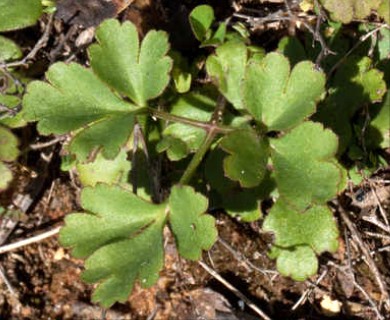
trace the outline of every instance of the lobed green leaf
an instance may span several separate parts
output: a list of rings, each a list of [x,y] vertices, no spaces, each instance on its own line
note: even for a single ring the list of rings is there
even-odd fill
[[[5,127],[0,126],[0,191],[6,189],[9,183],[12,179],[12,174],[4,162],[9,162],[14,160],[18,157],[19,153],[18,144],[19,144],[18,140],[12,132]]]
[[[197,150],[206,136],[206,130],[178,122],[169,124],[163,131],[163,139],[158,143],[158,152],[166,151],[170,160],[175,161],[182,159],[190,153]],[[170,113],[174,115],[194,120],[206,122],[210,120],[213,111],[215,107],[214,93],[209,94],[206,92],[190,92],[181,96],[172,104]]]
[[[303,281],[312,276],[316,274],[318,269],[318,260],[315,254],[312,249],[308,246],[298,246],[291,249],[277,249],[277,270],[283,275],[287,277],[291,277],[294,281]]]
[[[170,213],[169,218],[170,225],[176,239],[178,248],[180,255],[187,259],[196,260],[201,257],[202,250],[209,250],[217,239],[217,232],[214,219],[211,215],[204,214],[208,207],[208,201],[202,194],[194,192],[193,188],[186,186],[174,186],[171,191],[169,202]]]
[[[389,122],[390,116],[390,96],[389,91],[385,97],[383,102],[379,105],[372,106],[371,111],[377,111],[371,122],[369,127],[367,128],[368,134],[367,144],[369,144],[371,140],[375,140],[371,137],[377,135],[374,133],[380,133],[380,138],[379,147],[385,148],[389,148],[390,144],[390,126]],[[378,148],[378,145],[373,146]]]
[[[0,61],[4,61],[15,60],[21,57],[22,53],[18,45],[13,41],[2,36],[0,36]]]
[[[288,248],[303,245],[309,245],[318,255],[326,251],[333,252],[338,249],[338,231],[337,226],[331,211],[328,207],[321,205],[316,205],[311,207],[302,213],[294,209],[282,200],[278,200],[274,205],[265,220],[263,226],[264,230],[275,233],[275,246],[283,248]]]
[[[42,9],[41,0],[2,0],[0,3],[0,32],[14,30],[23,28],[35,24],[41,15],[42,13]]]
[[[270,140],[271,150],[271,157],[275,172],[275,177],[278,189],[282,198],[299,210],[303,210],[314,203],[323,203],[333,198],[345,184],[343,172],[342,168],[337,163],[335,156],[338,145],[337,137],[329,130],[323,128],[321,124],[310,122],[306,122],[292,130],[284,136],[277,139],[275,138]]]
[[[219,144],[222,149],[230,154],[224,161],[224,169],[226,176],[235,181],[238,181],[242,187],[250,188],[259,185],[264,177],[269,154],[268,144],[265,140],[260,138],[253,130],[236,130],[223,138]]]
[[[218,88],[228,101],[231,102],[236,109],[243,109],[240,85],[244,77],[246,62],[247,64],[248,54],[247,49],[244,43],[240,41],[230,41],[220,46],[216,50],[216,54],[209,56],[206,62],[206,68],[209,75],[216,81]]]
[[[378,11],[378,13],[384,20],[389,26],[390,24],[390,2],[386,0],[382,0],[382,2],[377,11]]]
[[[327,127],[331,128],[338,136],[340,141],[338,151],[340,155],[349,146],[352,136],[352,129],[350,120],[362,105],[381,101],[386,91],[386,84],[383,78],[383,73],[372,67],[372,62],[369,58],[352,56],[345,62],[335,74],[329,96],[320,106],[317,114],[315,114],[314,119],[321,122]]]
[[[271,192],[275,187],[275,184],[273,180],[270,176],[270,172],[266,171],[261,183],[255,188],[241,188],[238,184],[225,176],[223,166],[223,162],[226,155],[222,150],[217,148],[210,152],[205,163],[205,175],[210,186],[210,207],[224,208],[230,216],[237,217],[243,221],[248,222],[254,221],[260,218],[262,214],[260,208],[260,201],[268,197]]]
[[[0,161],[4,161],[9,162],[15,160],[19,154],[18,145],[19,144],[18,140],[14,134],[9,130],[6,128],[2,126],[0,126]]]
[[[134,120],[134,113],[138,110],[135,106],[124,101],[114,93],[100,80],[91,71],[73,63],[67,65],[61,62],[51,66],[46,75],[49,82],[33,81],[27,86],[27,94],[23,97],[24,115],[27,121],[38,121],[38,128],[39,132],[46,135],[51,133],[62,134],[73,131],[78,130],[71,146],[71,151],[80,156],[81,160],[85,159],[94,148],[101,146],[106,157],[113,157],[118,153],[120,148],[127,140],[132,130]]]
[[[342,22],[346,24],[350,22],[355,19],[363,19],[368,16],[371,12],[371,10],[376,10],[379,6],[383,0],[345,0],[341,1],[335,0],[321,0],[321,2],[324,6],[330,13],[333,20]]]
[[[66,216],[66,224],[60,234],[60,240],[62,244],[73,248],[73,256],[78,257],[88,257],[86,264],[86,270],[83,274],[83,279],[89,282],[101,282],[93,295],[94,301],[100,302],[104,307],[108,307],[117,301],[124,302],[130,293],[136,279],[139,279],[142,285],[149,286],[157,280],[159,272],[163,265],[162,229],[165,222],[165,206],[152,204],[139,198],[131,192],[118,187],[98,184],[93,188],[86,188],[82,190],[81,203],[87,213],[76,213]]]
[[[126,182],[130,171],[131,163],[127,159],[127,153],[125,150],[121,150],[119,154],[113,159],[107,159],[103,157],[101,153],[98,153],[94,161],[89,163],[77,163],[76,166],[80,181],[84,186],[95,186],[98,182],[109,184],[113,184],[121,182]]]
[[[288,57],[290,62],[292,66],[296,65],[297,63],[307,59],[307,56],[304,48],[300,41],[297,37],[290,37],[284,36],[279,42],[277,51]]]
[[[140,47],[138,35],[136,28],[132,23],[126,22],[121,25],[118,20],[110,19],[103,22],[96,31],[96,36],[98,43],[91,46],[88,50],[93,70],[105,82],[120,93],[126,95],[136,104],[140,106],[145,106],[147,101],[160,95],[169,83],[170,78],[169,74],[172,67],[172,59],[166,55],[169,49],[168,37],[165,32],[159,31],[151,31],[147,33]]]
[[[312,206],[303,213],[297,211],[286,204],[285,202],[278,200],[274,205],[265,220],[263,226],[263,230],[275,233],[275,241],[274,246],[271,251],[271,257],[277,258],[277,267],[279,272],[286,276],[290,276],[295,280],[302,281],[306,279],[317,272],[318,262],[315,253],[320,254],[325,251],[335,252],[338,247],[338,231],[336,223],[329,208],[325,206]]]
[[[202,41],[208,38],[209,30],[215,18],[214,11],[212,7],[208,5],[199,5],[194,8],[191,12],[189,16],[190,25],[195,36],[197,40]]]
[[[276,53],[270,53],[260,61],[249,63],[246,70],[245,79],[243,83],[243,96],[245,108],[250,112],[255,119],[266,125],[269,131],[282,130],[289,129],[297,125],[310,115],[315,112],[316,104],[324,93],[325,77],[323,73],[315,69],[314,65],[308,61],[304,61],[297,64],[290,73],[290,66],[288,60],[282,54]]]

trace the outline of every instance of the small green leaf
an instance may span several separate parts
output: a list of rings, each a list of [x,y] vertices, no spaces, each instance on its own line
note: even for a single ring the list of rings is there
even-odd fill
[[[368,16],[371,12],[371,10],[376,10],[379,6],[383,0],[345,0],[341,1],[335,0],[321,0],[321,2],[324,6],[330,13],[333,20],[342,22],[346,24],[350,22],[355,19],[363,19]]]
[[[226,177],[224,171],[223,166],[223,162],[226,156],[225,152],[218,148],[214,148],[216,149],[211,150],[208,155],[205,164],[205,175],[210,185],[213,190],[217,190],[219,193],[223,194],[237,187],[237,183]]]
[[[12,132],[6,128],[0,125],[0,191],[6,189],[9,183],[12,179],[12,173],[3,162],[8,162],[13,161],[17,158],[19,154],[18,145],[19,144],[18,139],[14,136]]]
[[[214,16],[214,12],[212,7],[208,5],[199,5],[192,10],[189,16],[189,21],[193,32],[196,38],[201,42],[207,39],[207,35],[209,34],[209,30],[215,18]]]
[[[171,123],[163,131],[164,138],[158,145],[158,151],[167,151],[169,158],[174,161],[179,160],[188,155],[188,153],[196,151],[203,141],[206,136],[206,131],[200,128],[180,123]],[[173,103],[171,110],[171,114],[194,120],[203,121],[209,121],[216,104],[214,97],[214,93],[209,94],[206,92],[190,92],[183,95]]]
[[[255,119],[266,125],[269,131],[278,130],[285,130],[294,127],[307,117],[314,113],[316,107],[316,103],[320,98],[324,91],[325,77],[323,73],[315,69],[314,65],[308,61],[304,61],[297,64],[290,73],[290,66],[288,60],[282,55],[278,53],[270,53],[259,62],[255,62],[249,63],[247,67],[243,90],[245,108],[253,115]]]
[[[387,0],[382,0],[382,2],[377,11],[378,11],[378,13],[384,20],[389,26],[390,24],[390,2]]]
[[[277,262],[277,269],[282,275],[291,277],[294,281],[303,281],[312,276],[316,274],[318,269],[318,260],[315,254],[311,248],[307,246],[298,246],[291,249],[278,249]]]
[[[279,272],[286,276],[290,276],[295,280],[303,281],[308,277],[316,273],[318,264],[315,254],[320,254],[326,251],[335,252],[338,247],[338,229],[332,214],[329,208],[325,206],[313,206],[303,213],[296,211],[283,202],[279,200],[274,205],[265,220],[263,226],[264,231],[274,232],[275,236],[275,242],[270,254],[272,258],[277,258],[277,265]]]
[[[274,167],[277,186],[282,198],[299,210],[303,210],[313,203],[323,203],[333,198],[337,193],[345,185],[342,168],[336,162],[335,156],[338,145],[337,137],[329,130],[323,128],[321,124],[310,122],[306,122],[291,131],[281,138],[275,139],[271,139],[270,143],[271,147],[271,157]]]
[[[185,142],[175,137],[170,135],[165,135],[158,143],[156,148],[157,152],[161,153],[166,151],[167,153],[168,158],[172,161],[178,161],[186,157],[189,153],[189,151]]]
[[[0,123],[10,128],[18,128],[26,125],[27,122],[23,119],[23,115],[19,109],[22,103],[20,98],[18,96],[5,94],[0,94],[0,103],[10,109],[11,112],[5,111],[0,113]]]
[[[259,219],[261,216],[260,201],[268,197],[271,192],[275,187],[275,184],[268,171],[266,173],[261,183],[255,188],[242,188],[236,183],[226,177],[223,168],[223,161],[226,156],[225,152],[218,148],[211,151],[208,156],[205,165],[205,175],[210,186],[211,195],[210,198],[210,206],[225,209],[228,214],[234,217],[239,217],[242,221],[249,222]]]
[[[390,93],[388,92],[385,97],[383,103],[379,105],[375,105],[370,109],[375,109],[379,110],[372,120],[368,129],[368,135],[372,135],[372,131],[375,130],[381,134],[381,140],[379,146],[385,149],[390,147],[390,125],[389,121],[390,117]]]
[[[333,80],[332,87],[329,91],[330,93],[326,100],[321,104],[318,111],[313,118],[317,121],[321,121],[325,126],[330,128],[338,135],[340,143],[338,153],[341,154],[350,144],[352,136],[352,130],[350,120],[362,105],[381,101],[386,91],[386,84],[383,78],[383,73],[376,69],[372,68],[372,62],[368,57],[363,57],[350,56],[336,73]]]
[[[176,91],[179,93],[184,93],[189,91],[191,86],[192,79],[192,75],[190,71],[191,71],[187,60],[179,52],[171,50],[170,55],[174,62],[172,72],[172,78],[174,82]]]
[[[223,150],[232,154],[224,159],[224,169],[226,176],[235,181],[238,181],[242,187],[248,188],[257,186],[263,179],[266,169],[269,153],[267,142],[259,138],[254,131],[244,130],[237,130],[224,137],[221,142],[220,145]]]
[[[99,182],[111,184],[122,182],[126,182],[128,177],[131,165],[127,158],[127,152],[123,149],[114,159],[110,160],[105,159],[100,152],[96,157],[96,159],[92,162],[84,164],[85,163],[78,163],[76,167],[79,174],[79,178],[81,182],[84,186],[95,186]]]
[[[15,160],[19,154],[18,145],[18,140],[11,131],[6,128],[2,126],[0,126],[0,161],[4,161],[9,162]]]
[[[107,308],[117,301],[124,302],[128,297],[137,278],[142,286],[151,286],[158,278],[158,274],[163,265],[163,242],[162,231],[165,220],[165,205],[154,205],[137,197],[132,193],[121,188],[102,184],[98,184],[93,188],[86,188],[82,190],[81,203],[87,213],[75,213],[67,216],[65,225],[60,234],[60,240],[63,245],[73,247],[73,256],[81,258],[88,257],[85,270],[82,276],[84,280],[91,283],[100,282],[93,296],[93,300],[100,303]]]
[[[24,112],[25,118],[30,121],[39,121],[38,126],[39,132],[46,135],[51,133],[62,134],[73,131],[78,130],[76,135],[71,144],[70,150],[78,155],[84,161],[92,150],[99,147],[103,147],[103,156],[111,158],[115,157],[121,147],[127,140],[133,128],[135,106],[125,102],[116,95],[89,70],[73,63],[69,65],[62,63],[56,63],[50,67],[46,75],[50,84],[39,81],[30,82],[27,89],[28,93],[23,97]]]
[[[141,47],[139,47],[139,40],[136,28],[132,23],[126,22],[121,25],[117,20],[110,19],[103,22],[96,31],[96,36],[98,43],[91,46],[88,51],[93,69],[99,77],[118,92],[127,96],[139,106],[145,106],[147,101],[160,95],[164,90],[168,84],[170,79],[169,74],[172,67],[172,59],[166,55],[169,49],[168,37],[165,32],[153,30],[147,33],[142,42]]]
[[[217,46],[223,44],[225,40],[226,32],[226,27],[227,29],[226,23],[221,23],[218,27],[218,28],[212,36],[208,39],[202,42],[200,46],[201,48],[209,46]]]
[[[4,163],[0,161],[0,191],[5,190],[8,186],[9,184],[12,180],[12,174],[11,170],[9,170],[5,163]]]
[[[42,9],[41,0],[2,0],[0,3],[0,32],[14,30],[23,28],[35,24],[41,15],[42,13]]]
[[[246,40],[250,38],[250,33],[248,29],[245,24],[241,22],[236,22],[238,23],[235,23],[231,26],[242,38]]]
[[[240,41],[230,41],[220,46],[216,50],[216,54],[209,56],[206,62],[206,68],[208,73],[216,82],[218,88],[230,103],[231,102],[236,109],[243,109],[240,85],[244,77],[245,69],[248,57],[247,49],[244,43]]]
[[[312,206],[303,213],[297,211],[292,208],[279,199],[274,205],[265,220],[263,226],[263,230],[275,233],[275,246],[283,248],[288,248],[303,245],[309,245],[318,255],[326,251],[333,252],[337,250],[338,246],[338,231],[337,226],[330,209],[325,206]]]
[[[390,30],[386,28],[382,28],[379,32],[379,35],[377,44],[379,56],[379,60],[383,60],[390,59]],[[389,15],[390,17],[390,12]]]
[[[22,55],[22,53],[18,45],[13,41],[2,36],[0,36],[0,61],[6,61],[19,59]]]
[[[292,66],[296,65],[297,63],[307,59],[307,56],[305,50],[303,46],[297,37],[288,37],[286,36],[281,39],[278,44],[278,49],[277,51],[288,57],[290,62]]]
[[[113,158],[119,153],[120,149],[128,140],[134,124],[134,115],[131,113],[120,115],[110,115],[100,122],[93,123],[90,128],[78,132],[75,136],[70,145],[70,151],[75,154],[82,161],[86,160],[91,152],[97,149],[102,149],[103,156],[109,159]]]
[[[188,259],[196,260],[201,257],[202,250],[206,250],[210,249],[216,240],[217,236],[217,231],[215,225],[215,220],[211,215],[204,214],[208,207],[208,200],[202,195],[194,191],[191,187],[185,186],[176,186],[172,188],[169,203],[170,212],[169,219],[172,230],[176,238],[180,255]]]
[[[260,208],[260,200],[256,190],[250,189],[246,189],[240,191],[232,192],[226,195],[221,195],[224,197],[222,201],[223,207],[230,216],[234,217],[238,217],[244,222],[251,222],[259,219],[262,215]]]

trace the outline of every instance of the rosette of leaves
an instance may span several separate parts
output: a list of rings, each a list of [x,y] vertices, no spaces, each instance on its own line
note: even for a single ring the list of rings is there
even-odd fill
[[[91,62],[91,70],[75,63],[67,64],[61,62],[53,64],[46,73],[47,82],[35,81],[29,84],[23,102],[25,118],[29,121],[38,121],[38,129],[41,134],[59,134],[72,133],[73,138],[68,149],[81,161],[85,161],[92,151],[100,150],[105,158],[113,158],[119,153],[120,149],[127,141],[133,129],[137,114],[145,112],[149,100],[157,97],[164,91],[170,80],[169,73],[172,66],[172,60],[167,54],[169,47],[166,33],[159,31],[150,31],[140,44],[136,28],[132,23],[126,22],[121,25],[117,20],[107,20],[100,25],[96,32],[97,43],[89,47],[88,52]],[[128,101],[123,100],[122,96],[127,97]]]

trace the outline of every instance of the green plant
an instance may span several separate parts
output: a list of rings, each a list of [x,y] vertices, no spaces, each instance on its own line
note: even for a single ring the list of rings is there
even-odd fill
[[[3,126],[0,126],[0,177],[1,175],[0,184],[0,191],[5,189],[9,183],[12,179],[12,175],[11,171],[7,167],[5,163],[6,162],[14,161],[17,157],[19,153],[18,146],[18,141],[16,137],[12,134],[10,130]]]
[[[2,0],[0,3],[0,32],[11,31],[27,27],[35,24],[38,20],[42,13],[42,9],[41,0],[33,0],[29,1],[19,0]],[[0,62],[3,61],[15,60],[21,57],[22,54],[20,49],[16,43],[6,37],[0,36]]]
[[[372,10],[378,10],[378,12],[389,24],[389,2],[385,0],[364,0],[360,1],[352,0],[347,0],[341,5],[335,0],[321,0],[321,2],[327,10],[329,10],[333,20],[345,23],[349,23],[355,19],[362,19],[366,17],[370,14]]]
[[[338,123],[328,119],[328,113],[347,90],[359,88],[361,95],[356,97],[340,119],[348,124],[361,103],[380,102],[386,91],[383,75],[366,59],[352,59],[327,82],[325,74],[312,61],[313,51],[290,39],[284,39],[277,51],[265,54],[264,50],[248,45],[246,37],[229,31],[217,38],[212,30],[214,14],[210,6],[200,6],[191,13],[190,18],[194,33],[203,46],[212,44],[218,48],[206,59],[206,71],[213,83],[198,87],[169,85],[173,59],[168,54],[169,46],[166,33],[151,30],[140,43],[135,26],[128,22],[121,24],[115,20],[105,20],[96,31],[97,42],[88,49],[91,68],[59,62],[51,66],[46,74],[47,82],[35,81],[29,84],[23,100],[23,115],[27,121],[37,121],[40,134],[70,134],[72,140],[66,147],[85,187],[81,195],[81,203],[85,211],[68,215],[60,239],[62,244],[73,248],[73,256],[86,258],[86,268],[82,278],[91,283],[98,282],[93,299],[108,308],[116,301],[126,301],[136,279],[144,286],[150,286],[156,281],[163,264],[163,229],[167,224],[175,237],[180,256],[192,260],[200,259],[202,250],[208,250],[216,240],[217,233],[213,217],[207,213],[209,205],[222,207],[231,215],[248,222],[261,218],[259,202],[272,195],[276,200],[264,221],[263,229],[275,233],[275,242],[270,254],[276,260],[279,272],[302,281],[317,271],[317,255],[325,251],[334,252],[337,248],[338,228],[326,203],[345,188],[347,171],[336,156],[345,151],[353,137],[337,132]],[[164,152],[177,169],[169,178],[172,184],[167,200],[157,196],[154,172],[149,169],[149,179],[129,179],[129,171],[138,172],[151,166],[150,158]],[[142,134],[146,142],[141,149],[135,142]],[[327,127],[334,129],[338,136]]]
[[[12,171],[7,167],[6,162],[11,162],[16,160],[19,154],[18,145],[18,140],[9,128],[21,126],[25,123],[17,114],[21,104],[21,100],[19,97],[20,91],[14,82],[14,77],[17,78],[15,74],[2,68],[1,64],[21,58],[22,52],[18,45],[13,41],[4,36],[0,35],[0,84],[1,88],[0,93],[0,191],[6,189],[12,179]],[[42,9],[40,0],[25,1],[21,0],[12,1],[6,0],[0,1],[0,32],[12,31],[30,26],[36,23],[41,15]]]

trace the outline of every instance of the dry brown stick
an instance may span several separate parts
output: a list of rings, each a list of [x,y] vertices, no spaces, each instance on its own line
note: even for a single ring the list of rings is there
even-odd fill
[[[20,302],[19,295],[14,289],[11,284],[7,278],[2,266],[0,264],[0,277],[6,286],[10,294],[8,298],[9,298],[11,307],[12,305],[13,312],[17,313],[15,314],[20,314],[20,312],[22,308],[22,303]]]
[[[379,219],[375,216],[363,216],[362,219],[363,220],[372,224],[379,228],[387,233],[390,233],[390,226],[387,225],[378,220]]]
[[[3,270],[2,266],[0,266],[0,277],[6,286],[11,295],[15,297],[16,298],[18,297],[17,293],[16,293],[11,284],[5,275],[4,271]]]
[[[49,147],[58,143],[59,142],[65,141],[67,138],[67,136],[63,135],[62,136],[58,136],[51,140],[46,142],[31,144],[30,145],[28,149],[33,150],[37,150]]]
[[[310,24],[303,20],[299,20],[307,29],[313,36],[314,40],[319,42],[321,46],[321,52],[319,56],[323,57],[331,53],[332,54],[336,54],[330,50],[320,32],[320,28],[322,16],[316,16],[316,26],[315,30]],[[293,14],[289,4],[288,0],[284,0],[285,5],[287,14],[288,14],[292,21],[293,20],[298,20],[298,17],[297,17]],[[316,61],[321,59],[322,58],[317,57]],[[319,61],[318,63],[316,62],[316,65],[319,65]]]
[[[271,320],[271,318],[267,315],[257,306],[248,298],[226,280],[214,270],[208,266],[208,265],[201,261],[198,261],[198,264],[206,271],[217,280],[227,288],[235,295],[247,304],[250,309],[251,309],[263,319],[266,320]]]
[[[307,289],[303,292],[301,296],[293,306],[291,309],[293,311],[297,309],[300,305],[304,303],[309,296],[323,279],[327,275],[328,271],[326,268],[314,283],[310,283]]]
[[[269,274],[276,275],[274,274],[279,274],[277,271],[273,270],[263,269],[258,267],[254,264],[245,256],[242,253],[238,252],[230,245],[224,240],[222,238],[218,237],[218,243],[219,243],[234,256],[235,259],[240,262],[243,263],[247,270],[253,270],[257,271],[266,276],[269,276]]]
[[[29,245],[33,243],[39,242],[45,239],[53,236],[59,233],[61,226],[59,226],[55,228],[38,235],[25,239],[6,245],[0,247],[0,254],[15,250],[22,247]]]
[[[365,231],[364,233],[369,236],[375,238],[383,240],[388,241],[390,240],[390,236],[389,236],[382,234],[373,232]]]
[[[373,193],[374,198],[375,198],[376,203],[377,207],[378,205],[379,211],[388,228],[390,228],[388,218],[387,220],[387,216],[382,206],[381,201],[380,201],[377,193],[375,187],[374,187],[372,182],[371,181],[367,181],[369,182],[369,185]],[[390,232],[389,230],[388,232]]]
[[[340,216],[350,232],[352,237],[358,245],[360,249],[365,257],[370,269],[373,274],[381,292],[382,298],[387,308],[390,308],[390,301],[386,283],[384,282],[380,273],[371,255],[369,250],[361,238],[354,224],[352,223],[344,209],[340,207]]]
[[[22,60],[8,63],[3,65],[0,65],[1,67],[10,68],[18,67],[24,65],[26,65],[28,61],[34,59],[39,50],[45,47],[49,39],[50,33],[52,28],[54,16],[54,14],[50,14],[52,15],[49,15],[49,19],[44,31],[43,35],[41,37],[37,42],[33,48]]]

